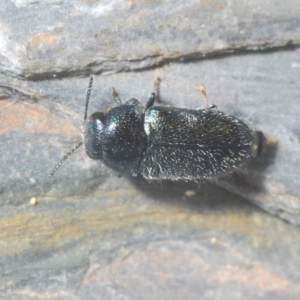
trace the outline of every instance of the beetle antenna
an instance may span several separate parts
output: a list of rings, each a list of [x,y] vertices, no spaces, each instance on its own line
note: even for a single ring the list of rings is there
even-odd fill
[[[81,140],[76,146],[64,155],[64,156],[57,164],[51,172],[48,177],[49,178],[51,178],[55,173],[60,166],[66,161],[68,157],[72,155],[83,143]],[[85,104],[84,121],[86,121],[87,117],[88,106],[91,92],[92,85],[94,77],[94,75],[91,75],[90,78],[88,88],[86,94]]]
[[[95,75],[91,75],[90,78],[88,87],[86,95],[85,104],[85,111],[84,116],[84,120],[85,122],[87,118],[87,114],[89,102],[91,90],[93,82],[94,76]]]
[[[83,143],[82,141],[78,143],[72,150],[65,154],[65,155],[57,164],[49,175],[48,178],[51,178],[60,166],[65,162],[68,157],[80,147]]]

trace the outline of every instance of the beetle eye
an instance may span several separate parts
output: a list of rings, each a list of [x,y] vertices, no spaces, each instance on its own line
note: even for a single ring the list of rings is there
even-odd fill
[[[102,139],[106,121],[105,114],[101,112],[94,112],[88,119],[84,126],[84,141],[86,152],[89,157],[93,159],[101,159],[102,157]]]
[[[91,114],[88,119],[88,121],[97,121],[97,120],[101,122],[104,126],[106,121],[105,114],[101,112],[96,112],[92,114]]]

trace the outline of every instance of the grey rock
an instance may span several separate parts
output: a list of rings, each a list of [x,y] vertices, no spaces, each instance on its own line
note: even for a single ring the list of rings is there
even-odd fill
[[[182,60],[200,57],[210,54],[243,49],[262,49],[280,47],[290,44],[298,45],[300,40],[300,8],[294,0],[283,1],[276,0],[263,2],[256,0],[243,2],[236,0],[215,2],[183,1],[123,1],[119,0],[95,2],[69,1],[50,1],[2,0],[0,14],[1,27],[0,36],[0,53],[2,70],[13,76],[40,79],[44,77],[84,74],[112,71],[120,71],[142,69],[175,60]]]
[[[299,100],[300,56],[299,44],[300,22],[300,8],[297,1],[225,1],[218,2],[178,1],[119,1],[83,2],[2,0],[0,10],[0,204],[0,292],[2,299],[254,299],[298,299],[300,275],[299,266],[300,235],[298,226],[300,222],[299,175]],[[150,93],[154,91],[153,83],[158,76],[162,79],[159,96],[164,103],[181,107],[196,108],[202,106],[203,101],[195,86],[201,83],[205,84],[210,102],[216,104],[223,111],[244,120],[251,128],[263,131],[268,141],[260,158],[254,159],[240,171],[228,176],[198,183],[171,182],[149,183],[140,178],[120,178],[100,163],[87,158],[82,147],[73,154],[51,179],[46,178],[54,166],[81,138],[85,94],[89,73],[96,73],[89,111],[105,111],[115,105],[111,96],[111,87],[115,87],[123,100],[135,97],[145,104]]]

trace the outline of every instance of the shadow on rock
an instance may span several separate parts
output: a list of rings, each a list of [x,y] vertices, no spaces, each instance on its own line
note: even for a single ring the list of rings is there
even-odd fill
[[[183,206],[187,206],[192,209],[200,210],[207,209],[211,210],[230,209],[238,207],[243,208],[249,206],[249,202],[245,202],[244,199],[251,200],[253,193],[259,194],[264,192],[264,186],[263,186],[265,170],[273,163],[276,156],[277,148],[277,143],[265,145],[260,157],[254,158],[242,169],[228,175],[207,180],[203,180],[198,182],[172,181],[165,181],[159,182],[153,181],[149,182],[140,176],[136,178],[130,178],[131,182],[140,190],[155,201],[162,201],[165,203],[173,204],[175,203]]]

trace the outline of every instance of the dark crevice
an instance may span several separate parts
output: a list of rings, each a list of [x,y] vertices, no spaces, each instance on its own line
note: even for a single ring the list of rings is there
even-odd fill
[[[142,59],[130,60],[122,60],[118,61],[116,60],[106,61],[99,63],[95,62],[88,65],[83,69],[73,70],[66,70],[59,72],[46,72],[38,74],[25,75],[25,74],[17,76],[20,79],[24,80],[39,81],[51,79],[60,79],[68,77],[87,77],[91,74],[99,75],[105,73],[113,73],[145,71],[161,67],[172,62],[175,63],[187,63],[200,61],[206,59],[221,59],[226,57],[251,55],[255,53],[262,54],[268,54],[281,51],[293,51],[299,48],[300,46],[293,43],[293,41],[288,41],[285,45],[274,47],[266,48],[266,45],[260,46],[252,46],[253,49],[249,49],[249,45],[233,49],[211,52],[213,53],[195,53],[169,58],[163,58],[163,56],[149,56]],[[161,57],[160,61],[150,66],[140,67],[134,67],[134,64],[150,59],[155,59],[159,60],[159,57]],[[122,67],[115,69],[109,66],[104,66],[108,63],[113,65],[122,64],[122,62],[127,62],[129,66]]]

